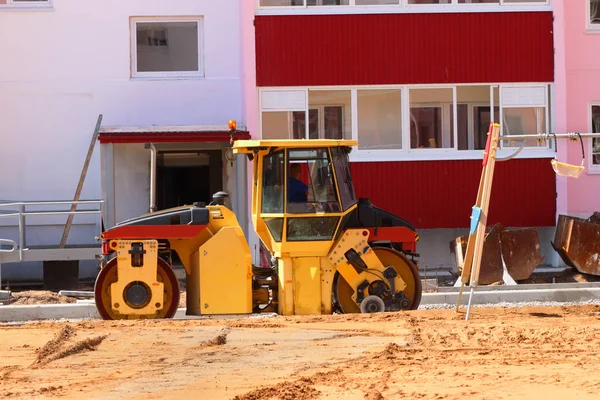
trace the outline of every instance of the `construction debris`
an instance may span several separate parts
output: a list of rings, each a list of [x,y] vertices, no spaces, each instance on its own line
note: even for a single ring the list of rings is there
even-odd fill
[[[554,240],[551,244],[554,249],[560,256],[565,264],[584,274],[588,274],[600,276],[600,213],[596,212],[586,219],[565,215],[559,215]]]
[[[503,259],[509,274],[516,281],[528,279],[536,268],[542,263],[544,259],[541,255],[539,233],[537,228],[522,228],[518,229],[505,229],[500,232],[500,239]]]
[[[94,292],[92,291],[84,291],[64,290],[60,290],[58,293],[59,295],[68,297],[85,298],[93,298],[94,296]]]
[[[489,285],[503,281],[504,267],[512,279],[516,281],[528,279],[536,268],[545,260],[541,255],[539,233],[537,228],[505,228],[500,224],[496,224],[487,229],[483,249],[481,265],[478,284]],[[450,242],[450,249],[459,272],[462,273],[463,258],[466,251],[468,240],[468,234],[457,238]]]
[[[76,299],[59,295],[59,294],[49,291],[32,291],[13,292],[11,293],[10,304],[13,305],[22,305],[45,304],[55,304],[76,303]]]

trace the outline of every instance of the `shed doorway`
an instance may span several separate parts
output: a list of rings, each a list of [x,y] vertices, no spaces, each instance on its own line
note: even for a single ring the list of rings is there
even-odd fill
[[[205,150],[203,151],[162,151],[157,154],[156,181],[156,203],[157,211],[185,205],[190,205],[196,202],[210,203],[213,194],[223,189],[223,175],[222,150]]]

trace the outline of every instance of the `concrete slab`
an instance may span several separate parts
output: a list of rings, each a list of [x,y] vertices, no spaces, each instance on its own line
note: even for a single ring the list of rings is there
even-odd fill
[[[528,284],[513,286],[509,285],[487,286],[479,286],[476,290],[477,292],[498,291],[532,290],[536,290],[547,289],[551,290],[585,288],[600,288],[600,282],[596,282],[578,283],[575,282],[571,283],[562,283],[532,284]],[[460,291],[460,287],[439,287],[432,289],[439,293],[456,293]],[[463,291],[469,290],[470,289],[466,286]],[[422,287],[425,291],[425,286]]]
[[[38,320],[58,320],[67,319],[71,320],[82,319],[99,319],[101,318],[96,309],[94,302],[90,300],[82,300],[72,304],[25,305],[16,305],[0,306],[0,322],[20,322]],[[223,319],[245,317],[251,317],[253,316],[234,314],[228,315],[206,316],[190,316],[186,315],[186,308],[179,308],[173,319]],[[256,314],[255,317],[268,317],[276,314]]]

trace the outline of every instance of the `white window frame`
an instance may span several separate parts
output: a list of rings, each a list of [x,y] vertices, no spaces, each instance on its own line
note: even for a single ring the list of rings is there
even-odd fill
[[[399,0],[399,4],[365,5],[357,5],[355,0],[349,0],[349,5],[329,6],[308,6],[306,0],[299,6],[260,6],[260,0],[255,0],[255,15],[262,15],[310,14],[358,14],[381,13],[411,13],[466,12],[511,12],[520,11],[524,12],[535,11],[553,11],[553,0],[547,0],[540,2],[509,3],[505,0],[498,0],[498,3],[486,3],[478,4],[458,3],[458,0],[447,0],[449,3],[435,4],[409,4],[407,0]]]
[[[45,0],[31,1],[7,0],[7,4],[0,4],[0,10],[8,10],[12,9],[14,10],[25,9],[29,10],[34,9],[34,10],[43,9],[43,10],[48,9],[52,9],[54,0]]]
[[[505,6],[513,7],[514,6],[524,6],[528,5],[530,6],[545,5],[549,5],[551,4],[551,0],[547,0],[543,2],[536,1],[524,2],[517,3],[513,2],[509,2],[509,0],[500,0],[500,5]]]
[[[304,138],[308,140],[310,131],[309,130],[309,118],[310,110],[315,109],[318,113],[318,139],[325,139],[324,135],[325,131],[325,113],[324,111],[325,107],[340,107],[342,112],[342,132],[346,132],[346,123],[345,119],[346,115],[345,104],[330,103],[332,104],[326,103],[328,104],[321,104],[314,106],[309,105],[308,110],[308,114],[305,113],[305,119],[306,117],[305,125],[306,129]],[[289,123],[293,124],[293,120]],[[290,126],[290,133],[292,129]],[[289,112],[295,112],[294,110]]]
[[[376,90],[399,90],[401,98],[400,107],[401,116],[402,115],[409,111],[408,98],[408,90],[406,86],[396,85],[382,85],[378,86],[358,86],[350,88],[351,94],[351,102],[350,106],[351,118],[351,125],[352,139],[359,141],[358,132],[358,91],[369,90],[371,91]],[[406,143],[410,143],[410,125],[406,126],[405,121],[401,119],[400,123],[401,145],[401,149],[363,149],[359,152],[366,154],[371,151],[380,152],[389,152],[409,150],[410,146],[406,147]],[[353,151],[359,151],[357,146]]]
[[[586,153],[586,157],[588,158],[588,169],[587,174],[600,174],[600,164],[593,164],[593,148],[592,144],[593,140],[592,138],[588,138]],[[593,134],[592,111],[592,106],[600,106],[600,101],[590,101],[588,104],[587,120],[588,132]]]
[[[457,151],[457,135],[455,129],[457,125],[456,117],[457,109],[454,105],[456,102],[456,91],[454,85],[409,85],[406,94],[409,106],[408,121],[408,138],[406,148],[403,142],[403,149],[413,153],[422,153],[437,152],[441,153],[446,152],[453,152]],[[410,127],[411,119],[410,108],[422,108],[432,107],[441,109],[442,137],[443,140],[449,128],[450,136],[454,136],[454,147],[424,148],[411,148],[410,135]],[[411,90],[423,90],[426,89],[452,89],[453,103],[445,102],[417,103],[411,104],[410,99],[410,94]],[[447,109],[449,105],[452,105],[452,111],[455,117],[453,126],[450,126],[450,121],[451,119]]]
[[[550,125],[550,114],[549,105],[550,103],[549,98],[550,94],[548,90],[548,85],[532,84],[506,84],[502,85],[499,85],[499,109],[500,131],[502,136],[504,129],[504,109],[519,108],[530,108],[543,107],[545,115],[545,125],[542,130],[542,133],[551,132]],[[536,87],[543,87],[544,89],[545,104],[543,106],[536,104],[533,105],[529,104],[523,104],[503,105],[503,89],[514,88],[534,88]],[[523,147],[534,152],[544,152],[551,149],[549,140],[544,146],[527,146]],[[508,146],[505,141],[501,141],[499,145],[500,149],[507,149],[513,151],[518,147]]]
[[[203,16],[159,16],[154,17],[130,17],[130,54],[131,64],[130,66],[132,79],[149,79],[153,80],[158,79],[195,79],[204,78],[204,28],[204,20]],[[136,27],[137,23],[155,23],[157,22],[166,23],[189,22],[197,22],[198,26],[198,71],[177,71],[137,72],[137,31]]]
[[[451,103],[443,102],[433,102],[429,103],[420,103],[410,104],[410,109],[417,108],[438,108],[440,111],[441,129],[442,147],[444,143],[444,139],[447,137],[448,129],[450,128],[450,135],[453,135],[452,127],[449,127],[450,118],[446,110]],[[412,148],[411,145],[410,138],[407,147],[409,151],[414,152],[426,152],[433,151],[437,152],[451,150],[457,150],[452,147],[419,148]],[[408,114],[409,120],[409,128],[412,121],[412,112]],[[410,135],[410,127],[409,129],[409,137]],[[448,138],[449,141],[449,135]]]
[[[490,103],[476,102],[468,103],[468,136],[467,141],[469,149],[468,151],[479,151],[471,149],[471,147],[474,147],[474,142],[475,132],[474,128],[475,116],[475,108],[484,107],[490,107],[490,115],[493,119],[495,110],[492,108],[498,107],[500,110],[500,105],[494,103],[492,107],[492,100]]]
[[[288,112],[288,116],[291,115],[292,112],[304,112],[308,116],[309,109],[308,106],[308,101],[309,97],[308,88],[288,88],[276,87],[274,88],[259,88],[258,93],[258,108],[259,116],[258,121],[260,136],[262,139],[263,125],[263,114],[269,112]],[[263,93],[270,92],[272,91],[277,92],[289,92],[298,95],[302,91],[304,95],[302,100],[303,106],[301,107],[274,107],[266,109],[263,109]],[[288,132],[292,132],[293,123],[292,119],[288,117],[288,127]],[[306,138],[308,134],[308,124],[306,124],[305,133]],[[291,138],[289,134],[287,138]]]
[[[492,109],[493,121],[500,124],[501,133],[503,128],[501,88],[506,87],[537,87],[541,86],[549,88],[546,98],[545,111],[547,132],[552,132],[555,121],[549,117],[555,114],[549,109],[554,100],[549,97],[554,94],[554,83],[509,83],[481,82],[475,83],[448,85],[371,85],[349,86],[305,87],[270,87],[258,88],[259,104],[259,131],[262,136],[262,120],[263,112],[276,111],[304,111],[308,117],[309,110],[308,97],[309,91],[325,90],[350,91],[351,97],[350,109],[343,108],[344,115],[350,111],[351,123],[351,139],[358,140],[358,90],[387,90],[392,89],[401,91],[401,119],[402,149],[361,149],[356,145],[350,155],[352,161],[397,161],[456,160],[481,159],[483,150],[458,150],[458,133],[457,129],[458,121],[458,110],[456,105],[452,107],[454,115],[454,124],[450,128],[454,137],[454,148],[410,149],[410,120],[409,116],[410,108],[409,89],[444,89],[453,88],[453,104],[457,104],[457,88],[461,86],[490,86],[490,103],[470,102],[468,107],[489,105]],[[263,91],[306,91],[306,103],[304,109],[283,109],[275,108],[267,110],[263,110],[261,99]],[[547,146],[533,147],[525,147],[516,158],[554,158],[555,154],[549,142]],[[498,148],[498,157],[502,158],[514,154],[515,148]],[[493,95],[496,88],[499,92],[499,101],[494,101]],[[501,115],[495,115],[493,110],[497,105]],[[438,103],[444,111],[449,103]],[[469,125],[473,124],[472,112],[470,111]],[[308,124],[306,124],[306,135],[308,135]]]
[[[600,22],[593,24],[591,21],[591,1],[593,0],[585,0],[586,4],[586,12],[585,16],[586,20],[586,32],[589,33],[600,33]],[[600,8],[600,3],[598,5]]]

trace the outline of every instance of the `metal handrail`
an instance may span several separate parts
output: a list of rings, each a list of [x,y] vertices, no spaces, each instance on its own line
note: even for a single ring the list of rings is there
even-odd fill
[[[9,216],[28,215],[36,215],[38,216],[45,215],[49,216],[54,215],[82,214],[98,214],[101,210],[77,210],[75,211],[53,211],[43,212],[45,211],[26,212],[0,213],[0,218]]]
[[[105,200],[82,200],[72,201],[40,201],[0,202],[0,208],[17,207],[19,210],[0,210],[0,218],[7,217],[18,217],[19,240],[15,243],[14,241],[6,239],[0,239],[0,247],[2,240],[10,244],[14,243],[15,247],[10,251],[19,250],[19,261],[23,261],[23,251],[26,250],[26,237],[25,233],[26,229],[26,216],[50,216],[63,215],[86,214],[96,214],[101,215],[102,211],[102,206]],[[99,209],[89,210],[42,211],[39,210],[26,212],[26,206],[41,206],[64,205],[78,205],[81,204],[99,204]]]
[[[104,200],[87,200],[71,201],[67,200],[63,201],[31,201],[9,202],[0,202],[0,207],[14,206],[27,205],[63,205],[70,204],[68,205],[75,204],[100,204],[104,203]]]
[[[17,244],[15,241],[8,239],[0,239],[0,253],[4,253],[2,252],[9,253],[15,251],[17,248]],[[10,245],[13,247],[9,250],[3,249],[2,246],[4,245]]]
[[[0,289],[1,291],[2,285],[2,255],[1,253],[7,253],[14,252],[17,248],[17,244],[15,241],[8,239],[0,239]],[[8,245],[6,244],[13,246],[10,250],[1,248],[4,245]]]

